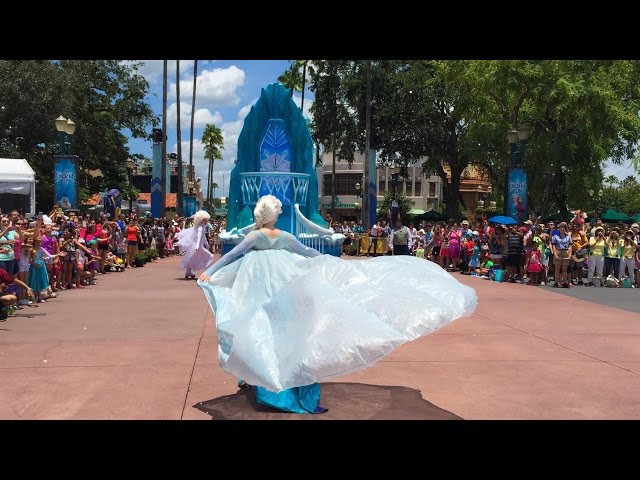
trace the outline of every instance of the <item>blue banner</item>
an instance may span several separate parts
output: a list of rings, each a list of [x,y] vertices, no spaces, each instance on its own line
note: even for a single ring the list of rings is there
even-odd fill
[[[525,169],[520,167],[510,167],[508,171],[507,188],[507,209],[506,214],[510,216],[520,223],[524,222],[527,218],[527,173]]]
[[[59,204],[65,210],[78,208],[77,171],[77,156],[61,156],[55,156],[54,177],[54,202]]]

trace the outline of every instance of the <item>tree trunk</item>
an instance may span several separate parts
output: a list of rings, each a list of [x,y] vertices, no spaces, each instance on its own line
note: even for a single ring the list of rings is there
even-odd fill
[[[193,165],[193,147],[194,125],[195,115],[196,93],[197,66],[197,60],[195,60],[194,63],[193,85],[192,102],[191,114],[190,135],[190,143],[189,166],[189,171],[188,180],[192,182],[196,179],[194,178]]]
[[[446,194],[447,202],[447,220],[451,219],[458,220],[459,216],[459,199],[460,179],[463,169],[453,168],[450,164],[451,177],[451,181],[448,186]]]
[[[183,164],[182,159],[181,136],[180,101],[180,68],[179,66],[180,60],[176,60],[176,85],[177,119],[177,146],[178,168],[178,180],[177,197],[176,208],[178,216],[183,216],[183,181],[182,168]]]
[[[303,65],[302,83],[301,102],[301,112],[303,112],[304,102],[305,90],[306,78],[306,74],[307,64],[306,61]]]
[[[207,193],[206,195],[207,199],[207,203],[210,207],[211,203],[211,187],[212,183],[211,172],[211,164],[212,160],[210,158],[207,170]]]
[[[208,192],[208,196],[211,204],[212,201],[215,196],[215,192],[213,189],[213,182],[214,184],[213,178],[214,164],[215,160],[213,158],[209,160],[208,176],[209,174]]]
[[[163,100],[162,123],[162,141],[161,186],[161,203],[160,214],[162,218],[166,217],[166,180],[167,176],[166,161],[166,137],[167,125],[166,121],[167,111],[167,99],[168,77],[167,68],[168,70],[168,60],[163,60]]]

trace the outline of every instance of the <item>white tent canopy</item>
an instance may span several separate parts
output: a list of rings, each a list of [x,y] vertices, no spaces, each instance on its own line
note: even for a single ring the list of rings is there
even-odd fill
[[[12,159],[0,158],[0,194],[29,195],[29,212],[24,213],[35,214],[35,173],[28,163],[25,159]]]

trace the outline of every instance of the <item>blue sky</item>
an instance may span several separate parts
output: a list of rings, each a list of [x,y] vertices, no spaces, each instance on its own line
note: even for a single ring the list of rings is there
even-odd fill
[[[194,163],[197,175],[203,179],[203,193],[206,189],[208,161],[204,160],[201,138],[206,124],[213,123],[222,130],[225,143],[222,161],[216,161],[214,168],[214,180],[222,189],[216,191],[216,197],[228,194],[229,176],[237,150],[237,142],[245,117],[259,97],[262,88],[275,81],[290,65],[289,60],[199,60],[196,99],[196,117],[194,129]],[[190,118],[193,82],[193,61],[180,61],[182,152],[184,162],[189,162]],[[176,60],[168,61],[168,79],[169,85],[167,123],[167,153],[177,152],[176,117]],[[140,71],[150,83],[150,93],[147,99],[159,118],[162,113],[162,60],[144,61]],[[151,158],[153,145],[148,141],[130,138],[129,145],[131,154],[139,153]],[[622,179],[630,175],[636,175],[629,163],[619,166],[608,163],[605,168],[605,175],[613,174]],[[313,95],[306,89],[304,112],[308,117]],[[294,95],[294,101],[300,106],[301,95],[298,91]]]
[[[203,192],[206,192],[206,186],[208,162],[204,158],[201,140],[205,125],[212,122],[222,130],[225,144],[223,159],[214,163],[214,181],[222,188],[224,179],[224,194],[228,194],[229,173],[233,167],[233,162],[236,157],[238,137],[242,128],[244,118],[258,99],[262,88],[275,81],[290,65],[289,60],[198,60],[198,69],[194,133],[194,151],[193,160],[196,170],[196,175],[203,179]],[[180,80],[182,153],[183,161],[189,162],[189,154],[190,121],[193,83],[193,61],[184,61],[180,62]],[[177,140],[176,69],[176,60],[168,61],[167,142],[167,153],[177,152]],[[150,93],[147,98],[155,114],[161,118],[162,110],[162,79],[163,61],[159,60],[143,61],[143,66],[139,71],[150,83]],[[130,154],[139,153],[151,158],[152,154],[152,144],[148,141],[137,139],[129,139]],[[304,109],[307,116],[313,95],[307,90],[305,94],[305,102]],[[294,95],[294,101],[300,106],[301,93],[297,91]],[[216,196],[223,196],[223,190],[216,190]]]

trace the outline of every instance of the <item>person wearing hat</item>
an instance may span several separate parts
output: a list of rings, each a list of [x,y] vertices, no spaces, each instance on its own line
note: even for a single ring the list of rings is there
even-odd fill
[[[638,249],[638,245],[635,240],[635,234],[632,230],[628,230],[625,234],[622,244],[620,263],[619,280],[623,280],[626,275],[635,282],[635,275],[634,271],[636,254]],[[625,274],[625,269],[627,273]]]
[[[602,227],[604,231],[604,229],[602,225],[602,221],[599,217],[595,222],[595,226],[591,229],[590,234],[590,236],[591,238],[595,236],[596,229],[599,227]]]
[[[594,235],[592,235],[589,241],[589,257],[587,283],[587,286],[596,286],[593,282],[594,274],[595,272],[600,284],[602,287],[604,264],[604,256],[606,245],[604,233],[604,229],[601,225],[594,228]]]
[[[605,238],[606,244],[606,249],[604,259],[604,277],[611,275],[618,279],[620,263],[620,257],[622,242],[620,239],[620,230],[617,226],[610,230],[609,235]]]
[[[572,257],[569,266],[569,270],[572,280],[575,285],[582,284],[584,262],[588,252],[587,248],[589,244],[587,237],[581,230],[579,224],[575,223],[571,223]]]

